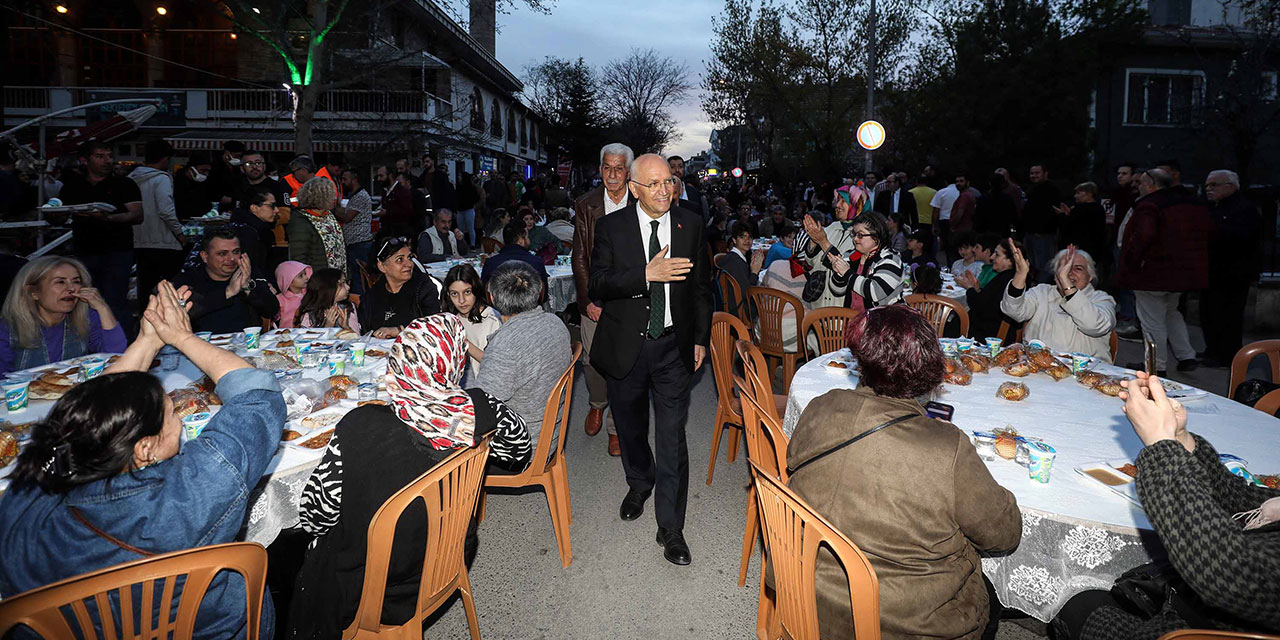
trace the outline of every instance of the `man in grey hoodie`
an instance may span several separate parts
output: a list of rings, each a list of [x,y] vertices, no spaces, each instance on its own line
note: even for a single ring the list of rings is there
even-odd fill
[[[145,143],[145,163],[132,171],[129,177],[137,183],[142,195],[143,222],[132,229],[137,267],[138,299],[143,302],[161,280],[170,279],[179,272],[184,259],[182,226],[177,217],[173,191],[173,178],[168,172],[173,149],[166,140],[158,139]]]

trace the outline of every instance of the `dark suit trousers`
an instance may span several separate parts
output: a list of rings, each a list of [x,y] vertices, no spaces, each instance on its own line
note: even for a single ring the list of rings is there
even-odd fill
[[[1211,281],[1210,288],[1202,292],[1200,305],[1201,309],[1200,318],[1206,344],[1206,356],[1229,363],[1242,345],[1244,316],[1246,309],[1250,283],[1242,279],[1234,282]]]
[[[632,370],[622,379],[607,377],[608,396],[620,444],[622,462],[629,488],[654,491],[654,508],[658,525],[669,530],[683,530],[689,482],[688,450],[685,430],[690,402],[691,375],[681,361],[676,335],[672,333],[655,340],[645,340]],[[649,409],[651,396],[654,409],[656,459],[649,445]]]

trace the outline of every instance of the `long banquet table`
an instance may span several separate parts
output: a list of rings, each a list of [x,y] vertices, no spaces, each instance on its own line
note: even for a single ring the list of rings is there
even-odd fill
[[[989,374],[974,374],[971,386],[944,385],[938,401],[955,406],[954,423],[967,433],[1012,425],[1023,436],[1038,437],[1058,450],[1048,485],[1029,480],[1027,468],[998,457],[986,464],[995,480],[1016,496],[1023,518],[1022,542],[1015,552],[1005,556],[983,558],[983,571],[993,583],[1002,603],[1047,623],[1072,596],[1089,589],[1109,589],[1116,577],[1132,567],[1151,561],[1152,552],[1161,553],[1150,523],[1142,508],[1074,470],[1079,466],[1094,462],[1135,460],[1143,445],[1122,411],[1122,402],[1067,379],[1057,382],[1043,373],[1016,379],[1028,385],[1031,394],[1019,403],[996,398],[996,387],[1012,378],[995,369]],[[1189,414],[1189,429],[1207,439],[1219,453],[1231,453],[1245,459],[1253,473],[1280,472],[1280,420],[1215,394],[1190,390],[1196,397],[1183,400]],[[853,370],[826,366],[832,359],[851,360],[847,348],[809,361],[797,370],[790,388],[783,429],[790,436],[808,402],[834,388],[856,388],[859,379]],[[1097,369],[1111,375],[1129,371],[1103,364]]]
[[[287,445],[282,442],[262,479],[254,490],[249,503],[249,512],[244,526],[243,539],[269,545],[283,529],[298,525],[298,507],[301,493],[311,473],[322,457],[325,448],[305,449]],[[203,377],[203,373],[185,357],[179,356],[179,366],[170,372],[155,368],[151,372],[158,377],[166,391],[187,387]],[[0,407],[0,418],[10,423],[21,424],[43,419],[53,407],[54,401],[33,399],[26,410],[12,414]],[[381,381],[386,369],[386,357],[366,357],[364,367],[353,368],[348,360],[345,374],[362,383]],[[261,349],[250,351],[228,341],[227,346],[242,356],[261,356],[287,334],[271,331],[261,335]],[[293,338],[306,332],[318,340],[335,344],[349,344],[352,340],[335,340],[338,329],[291,330]],[[321,380],[328,378],[328,371],[322,367],[301,368],[300,377]],[[372,339],[364,335],[368,347],[388,351],[393,341]],[[0,469],[0,491],[5,490],[9,482],[6,478],[16,463]],[[61,368],[77,363],[77,359],[36,368],[30,371],[40,371]],[[357,402],[353,399],[339,402],[337,411],[344,413],[355,407]],[[299,419],[287,421],[285,429],[298,429]],[[229,335],[214,336],[214,341],[223,342]],[[379,390],[378,398],[386,400],[385,391]],[[213,406],[210,410],[216,412],[221,407]]]

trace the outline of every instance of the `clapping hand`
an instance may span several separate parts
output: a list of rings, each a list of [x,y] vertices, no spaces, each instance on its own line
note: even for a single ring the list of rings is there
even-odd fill
[[[850,267],[849,262],[842,257],[837,255],[830,255],[829,258],[833,271],[840,276],[844,276],[849,271]]]
[[[810,216],[805,216],[803,223],[804,229],[806,233],[814,243],[821,247],[825,247],[829,245],[829,241],[824,228],[818,225],[817,221]]]
[[[767,253],[761,249],[752,252],[750,266],[750,271],[753,273],[758,273],[763,267],[764,261]]]
[[[1060,293],[1065,296],[1068,291],[1074,291],[1075,288],[1070,281],[1070,274],[1073,267],[1077,249],[1074,245],[1069,245],[1065,256],[1055,274],[1055,281]]]
[[[251,278],[251,268],[249,259],[247,255],[242,254],[238,260],[238,265],[236,270],[230,278],[225,292],[228,299],[240,294],[247,286]]]
[[[1193,451],[1195,446],[1194,440],[1186,429],[1187,417],[1185,407],[1178,402],[1167,397],[1163,386],[1157,378],[1140,371],[1136,373],[1138,379],[1121,381],[1124,390],[1119,395],[1125,402],[1123,409],[1138,435],[1147,446],[1163,440],[1172,439],[1177,440],[1189,451]]]
[[[1053,208],[1055,212],[1061,215],[1070,215],[1072,209],[1069,205],[1065,204],[1055,205]]]
[[[190,303],[167,281],[161,281],[157,290],[144,314],[144,318],[159,339],[166,344],[177,346],[180,342],[193,335],[187,310]]]
[[[964,288],[979,290],[979,285],[978,280],[971,272],[965,271],[955,275],[955,282]]]
[[[645,268],[645,277],[647,282],[662,282],[683,281],[686,275],[692,268],[692,261],[686,258],[666,258],[669,246],[661,249],[650,261]]]

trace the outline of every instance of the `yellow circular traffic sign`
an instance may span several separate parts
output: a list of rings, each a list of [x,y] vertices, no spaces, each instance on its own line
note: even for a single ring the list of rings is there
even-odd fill
[[[886,138],[886,133],[882,124],[874,120],[869,120],[862,123],[857,130],[857,138],[858,142],[864,149],[871,150],[878,149],[884,142]]]

